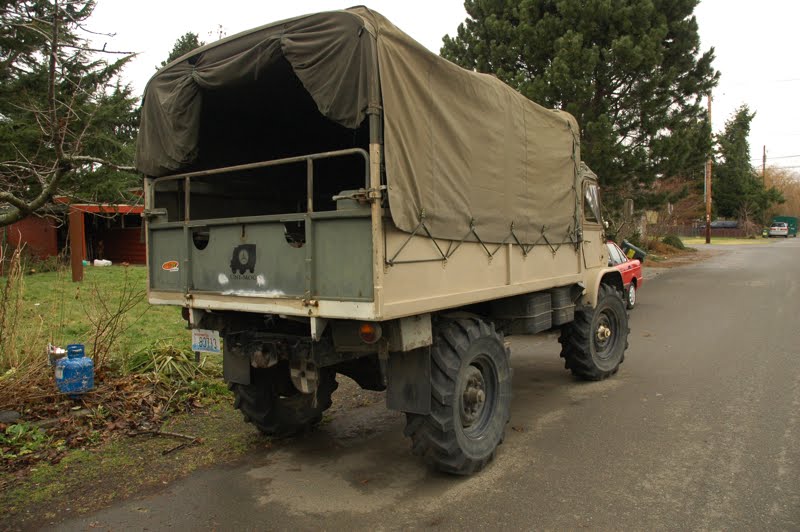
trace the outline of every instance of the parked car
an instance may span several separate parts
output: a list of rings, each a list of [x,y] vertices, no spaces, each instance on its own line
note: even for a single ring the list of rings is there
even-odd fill
[[[774,216],[772,220],[772,224],[781,222],[787,224],[788,230],[787,237],[797,237],[798,225],[798,218],[793,216],[780,215],[778,216]]]
[[[738,221],[734,220],[716,220],[711,222],[710,227],[712,230],[717,229],[737,229],[739,226]],[[704,231],[706,227],[705,223],[703,223],[698,226],[699,231]]]
[[[626,256],[618,245],[612,241],[608,241],[607,245],[609,253],[609,266],[613,266],[621,272],[625,291],[625,298],[628,309],[633,309],[636,303],[638,289],[641,287],[643,281],[641,261],[637,259],[631,259]]]
[[[788,239],[789,233],[789,228],[788,223],[784,222],[773,222],[770,227],[768,235],[771,237],[776,236],[781,236]]]

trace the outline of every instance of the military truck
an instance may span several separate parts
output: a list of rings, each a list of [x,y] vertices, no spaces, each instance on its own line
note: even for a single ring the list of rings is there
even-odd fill
[[[223,373],[246,420],[268,435],[283,436],[305,431],[320,421],[337,385],[336,374],[348,376],[366,390],[385,390],[387,407],[405,413],[413,450],[435,469],[460,475],[478,471],[494,457],[510,417],[512,371],[507,336],[559,331],[564,366],[581,379],[602,380],[616,373],[627,349],[628,321],[619,271],[608,267],[597,177],[581,162],[578,125],[571,115],[537,106],[493,76],[467,71],[429,52],[375,11],[360,7],[304,16],[259,27],[200,48],[163,67],[149,82],[144,95],[136,165],[145,176],[145,211],[150,303],[183,307],[196,350],[223,351]]]

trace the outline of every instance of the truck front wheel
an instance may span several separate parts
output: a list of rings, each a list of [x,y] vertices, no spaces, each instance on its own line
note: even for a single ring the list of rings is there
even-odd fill
[[[586,380],[599,381],[617,373],[619,366],[623,361],[628,344],[627,338],[629,331],[626,304],[619,290],[607,284],[600,284],[597,305],[593,308],[587,307],[575,312],[575,320],[563,327],[559,341],[562,345],[561,357],[565,359],[565,367],[578,377]]]
[[[251,423],[266,435],[280,437],[289,436],[306,431],[321,421],[323,412],[332,405],[331,396],[338,386],[335,377],[335,372],[326,368],[320,369],[319,381],[316,391],[309,394],[300,393],[291,382],[287,364],[283,362],[271,368],[251,368],[251,383],[247,385],[236,383],[228,383],[235,396],[234,407],[242,412],[245,422]]]
[[[503,439],[510,409],[512,371],[509,364],[509,356],[501,335],[490,325],[477,318],[440,321],[436,327],[431,352],[431,412],[427,415],[407,413],[406,436],[411,438],[413,451],[434,468],[451,474],[468,475],[479,471],[494,457],[496,448]]]

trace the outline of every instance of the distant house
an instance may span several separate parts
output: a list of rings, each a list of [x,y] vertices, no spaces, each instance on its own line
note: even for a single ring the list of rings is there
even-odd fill
[[[0,243],[4,242],[12,248],[24,243],[26,252],[41,259],[63,253],[68,254],[68,223],[79,223],[82,227],[83,240],[80,245],[84,260],[105,259],[115,263],[145,264],[146,257],[141,214],[143,210],[143,205],[113,204],[69,204],[66,198],[55,198],[56,205],[43,216],[32,215],[14,224],[0,229]]]

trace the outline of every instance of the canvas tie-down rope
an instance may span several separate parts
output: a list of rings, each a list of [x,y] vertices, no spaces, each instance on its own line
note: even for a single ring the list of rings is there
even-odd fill
[[[469,230],[458,240],[450,240],[446,250],[443,251],[437,239],[433,237],[425,222],[425,211],[420,213],[419,223],[398,248],[386,262],[389,266],[423,262],[447,262],[465,242],[476,242],[480,244],[490,261],[511,239],[518,246],[525,258],[532,253],[536,246],[548,247],[554,256],[564,244],[574,245],[577,251],[580,242],[577,233],[572,226],[568,227],[566,234],[568,239],[553,243],[546,236],[547,225],[542,225],[538,239],[532,243],[526,244],[519,239],[514,230],[514,221],[510,225],[509,234],[491,250],[487,244],[480,237],[476,229],[476,223],[475,219],[470,219]],[[411,241],[419,234],[421,229],[426,237],[433,245],[438,255],[438,257],[397,260]]]

